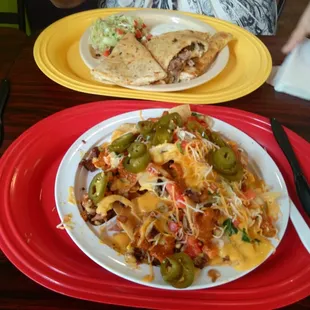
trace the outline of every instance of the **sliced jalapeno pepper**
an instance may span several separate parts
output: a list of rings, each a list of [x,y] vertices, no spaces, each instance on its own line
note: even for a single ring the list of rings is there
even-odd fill
[[[152,141],[153,145],[157,145],[165,143],[170,143],[172,140],[173,136],[172,131],[167,127],[161,126],[157,128],[154,136]]]
[[[241,164],[242,163],[237,162],[236,167],[236,173],[234,174],[227,175],[223,175],[223,177],[224,177],[230,181],[233,181],[240,182],[238,181],[242,180],[243,176],[243,168]]]
[[[226,142],[224,141],[218,133],[214,132],[212,132],[210,136],[210,139],[212,142],[220,147],[226,146]]]
[[[126,170],[133,173],[138,173],[144,171],[151,160],[150,154],[147,151],[145,154],[141,156],[136,158],[126,157],[123,162],[123,165]]]
[[[179,252],[181,253],[175,253],[171,258],[179,263],[182,267],[182,275],[178,280],[172,281],[170,282],[173,287],[178,288],[184,288],[188,287],[193,283],[195,275],[195,270],[193,262],[189,256],[183,252]]]
[[[147,148],[145,144],[140,142],[135,142],[131,144],[128,149],[128,152],[131,158],[136,158],[140,157],[146,153],[147,149]]]
[[[153,130],[154,126],[154,123],[151,121],[141,121],[139,122],[138,123],[138,128],[139,132],[143,135],[145,135],[149,133]]]
[[[160,267],[160,271],[162,276],[164,280],[165,281],[169,283],[173,281],[177,281],[178,280],[182,277],[183,269],[182,265],[177,261],[172,258],[167,258],[161,263]]]
[[[108,179],[108,178],[103,172],[96,175],[95,175],[90,184],[88,191],[88,196],[95,204],[101,201],[104,196],[106,190]]]
[[[199,122],[195,120],[191,120],[190,122],[189,120],[186,126],[189,131],[194,133],[197,132],[201,134],[202,138],[204,138],[208,139],[208,135],[205,129]]]
[[[159,126],[163,126],[168,127],[171,129],[175,129],[178,125],[178,127],[182,127],[183,125],[183,121],[180,115],[176,112],[172,113],[163,115],[158,121],[156,125],[157,127]]]
[[[135,136],[132,132],[125,134],[116,139],[109,145],[108,149],[110,152],[121,153],[125,151],[135,139]]]
[[[213,155],[213,162],[216,168],[224,170],[227,169],[229,169],[235,166],[237,161],[236,155],[230,147],[224,146],[226,147],[222,147],[214,152]]]

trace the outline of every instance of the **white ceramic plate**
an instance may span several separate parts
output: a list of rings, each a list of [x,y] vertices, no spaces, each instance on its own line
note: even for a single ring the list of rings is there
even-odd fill
[[[207,24],[193,18],[173,11],[157,10],[138,10],[134,11],[126,12],[122,15],[129,16],[134,16],[142,18],[146,25],[149,27],[151,34],[156,35],[162,34],[168,32],[187,29],[204,32],[208,32],[212,34],[216,33],[215,29]],[[205,83],[218,75],[225,67],[229,59],[229,49],[227,45],[219,54],[209,70],[204,74],[190,81],[175,84],[161,85],[137,86],[122,85],[127,88],[145,91],[166,92],[179,91],[195,87]],[[82,36],[80,42],[80,54],[83,60],[90,70],[98,66],[99,60],[93,58],[90,52],[88,40],[90,32],[90,28],[88,28]]]
[[[78,207],[68,202],[68,190],[70,186],[74,186],[74,192],[77,202],[81,199],[83,192],[81,189],[87,187],[95,173],[89,173],[83,168],[79,168],[79,163],[84,154],[93,147],[101,144],[106,141],[110,141],[112,132],[123,123],[135,123],[141,120],[141,111],[135,111],[116,116],[100,123],[89,130],[77,139],[64,156],[57,173],[55,185],[55,197],[58,213],[62,221],[67,214],[72,213],[72,217],[73,229],[67,229],[68,234],[76,244],[85,254],[99,265],[121,277],[140,284],[165,289],[169,289],[173,290],[174,288],[163,281],[158,267],[154,267],[155,271],[155,279],[151,282],[146,282],[142,281],[143,277],[149,274],[149,266],[145,265],[141,265],[139,269],[132,269],[125,264],[123,256],[118,255],[115,251],[100,242],[98,235],[98,227],[93,226],[85,222],[80,215]],[[236,128],[222,121],[214,119],[214,130],[219,131],[239,144],[251,156],[250,161],[251,165],[270,187],[272,191],[281,192],[282,194],[279,202],[282,214],[277,223],[278,233],[279,240],[272,239],[272,244],[277,247],[283,236],[287,226],[289,215],[289,202],[287,189],[283,178],[278,168],[272,159],[268,154],[260,145],[247,135]],[[197,276],[193,284],[188,288],[189,290],[207,288],[217,286],[238,279],[252,270],[241,272],[229,267],[215,267],[221,273],[221,277],[213,284],[207,274],[210,267],[205,267]],[[156,117],[161,115],[164,109],[147,109],[142,111],[143,118]],[[271,251],[268,258],[272,253]]]

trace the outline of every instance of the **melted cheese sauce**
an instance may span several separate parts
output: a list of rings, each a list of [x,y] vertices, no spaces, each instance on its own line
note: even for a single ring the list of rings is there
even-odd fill
[[[110,236],[107,232],[105,228],[106,227],[103,227],[100,232],[100,239],[103,244],[105,244],[114,250],[121,254],[125,254],[126,252],[127,246],[128,246],[130,242],[130,238],[128,236],[126,232],[122,232],[114,234]]]
[[[235,269],[239,271],[243,271],[251,269],[257,266],[262,263],[273,248],[272,244],[267,240],[261,238],[259,243],[250,243],[242,241],[242,237],[241,233],[230,236],[230,242],[225,244],[219,251],[219,255],[224,258],[228,256],[230,259],[231,266]],[[218,259],[215,259],[211,264],[214,265],[219,263]]]

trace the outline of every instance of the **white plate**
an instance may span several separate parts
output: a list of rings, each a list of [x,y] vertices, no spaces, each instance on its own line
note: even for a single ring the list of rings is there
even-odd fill
[[[58,213],[62,221],[67,214],[72,213],[73,230],[67,229],[68,234],[80,249],[90,258],[101,266],[119,276],[129,280],[144,285],[164,289],[169,289],[173,290],[174,288],[163,281],[158,267],[154,267],[155,271],[155,279],[151,282],[146,282],[142,281],[143,277],[149,274],[149,266],[145,265],[141,265],[139,269],[132,269],[125,264],[123,256],[118,255],[115,251],[100,242],[97,232],[97,228],[85,222],[80,215],[78,208],[68,202],[68,190],[70,186],[74,186],[74,191],[77,201],[81,200],[82,193],[81,188],[87,188],[87,186],[96,172],[87,174],[86,169],[79,168],[79,163],[84,154],[93,147],[101,144],[106,141],[110,141],[112,132],[123,123],[135,123],[141,120],[141,111],[135,111],[116,116],[100,123],[89,130],[77,139],[64,156],[57,173],[55,185],[55,197]],[[287,189],[283,178],[278,168],[272,159],[268,154],[260,145],[247,135],[236,128],[222,121],[214,119],[214,125],[213,129],[222,133],[238,143],[250,156],[251,167],[255,169],[258,174],[262,176],[266,183],[274,191],[282,193],[279,203],[282,214],[277,223],[278,234],[279,240],[272,239],[272,244],[277,247],[283,236],[287,226],[289,215],[289,202]],[[207,288],[217,286],[238,279],[252,270],[241,272],[229,267],[215,267],[221,273],[221,277],[213,284],[207,274],[210,267],[205,267],[197,276],[193,284],[187,290]],[[142,111],[143,117],[146,118],[160,116],[165,109],[148,109]],[[273,253],[271,251],[268,257]]]
[[[212,34],[216,33],[215,29],[207,24],[188,16],[183,15],[174,11],[156,10],[137,10],[123,13],[126,16],[134,16],[142,18],[146,25],[149,27],[151,34],[156,35],[168,32],[187,29],[204,32],[208,32]],[[145,91],[166,92],[179,91],[195,87],[205,83],[218,75],[225,67],[229,59],[229,49],[227,45],[219,54],[209,70],[204,74],[192,80],[175,84],[161,85],[133,86],[123,85],[123,87]],[[85,64],[91,69],[93,69],[98,66],[99,60],[93,58],[90,52],[88,40],[90,32],[90,28],[88,28],[82,36],[80,42],[80,54]]]

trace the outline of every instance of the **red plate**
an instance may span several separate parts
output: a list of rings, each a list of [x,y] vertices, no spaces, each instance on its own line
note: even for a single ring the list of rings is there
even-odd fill
[[[124,112],[140,109],[173,106],[165,103],[148,102],[120,101],[100,102],[77,106],[55,114],[41,121],[21,135],[9,148],[0,160],[0,244],[3,251],[13,264],[26,275],[44,286],[60,293],[78,298],[105,303],[163,309],[180,309],[213,307],[220,307],[262,309],[280,307],[298,301],[310,294],[310,257],[302,245],[291,223],[275,254],[256,270],[242,278],[223,286],[197,291],[165,291],[142,286],[125,280],[105,270],[89,259],[71,240],[65,231],[55,229],[60,220],[55,209],[54,194],[54,184],[57,168],[63,156],[72,143],[83,133],[91,127],[103,120]],[[213,106],[194,106],[193,110],[214,116],[235,126],[245,132],[266,148],[278,165],[286,181],[291,197],[298,206],[291,171],[284,156],[273,138],[268,120],[262,117],[235,109]],[[287,129],[288,134],[308,180],[310,179],[310,144]]]

